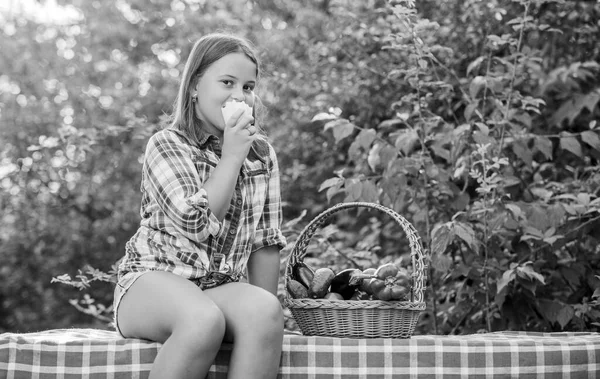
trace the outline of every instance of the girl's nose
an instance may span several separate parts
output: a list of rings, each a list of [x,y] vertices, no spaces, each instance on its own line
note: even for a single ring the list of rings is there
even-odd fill
[[[245,95],[243,91],[243,88],[236,86],[233,91],[232,96],[233,99],[237,101],[245,101]]]

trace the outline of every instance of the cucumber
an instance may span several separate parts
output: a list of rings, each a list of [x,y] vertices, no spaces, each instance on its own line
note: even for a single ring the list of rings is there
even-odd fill
[[[314,272],[314,276],[312,281],[308,289],[308,296],[314,299],[323,298],[327,293],[335,275],[334,271],[329,268],[319,268]]]
[[[286,288],[291,296],[291,297],[295,299],[308,298],[308,289],[298,281],[291,279],[287,282]]]

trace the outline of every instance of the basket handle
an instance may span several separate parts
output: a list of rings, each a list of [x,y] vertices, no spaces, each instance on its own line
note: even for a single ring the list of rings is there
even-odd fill
[[[411,256],[413,271],[413,301],[418,302],[423,302],[423,292],[424,274],[425,266],[423,260],[423,254],[419,236],[413,225],[400,215],[391,209],[375,203],[361,202],[350,202],[346,203],[340,203],[324,211],[316,217],[303,229],[293,247],[288,259],[288,263],[286,267],[286,279],[292,275],[292,267],[297,263],[301,261],[305,255],[310,240],[320,226],[321,226],[334,214],[350,208],[363,207],[375,209],[385,213],[392,217],[396,223],[401,226],[407,237],[411,251]]]

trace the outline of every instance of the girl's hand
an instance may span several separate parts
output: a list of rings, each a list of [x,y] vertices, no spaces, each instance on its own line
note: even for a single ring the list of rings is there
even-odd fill
[[[252,116],[244,116],[244,111],[239,109],[225,122],[223,142],[222,158],[234,158],[240,164],[244,161],[254,140],[256,139],[257,128],[253,125],[254,119]]]

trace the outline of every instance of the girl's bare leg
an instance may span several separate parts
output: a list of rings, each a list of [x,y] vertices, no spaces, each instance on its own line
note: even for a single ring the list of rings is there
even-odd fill
[[[144,274],[131,287],[122,299],[117,313],[119,327],[122,333],[128,337],[152,340],[163,344],[157,355],[150,374],[149,379],[205,378],[223,341],[226,319],[217,305],[193,283],[172,273],[156,271]]]
[[[230,283],[203,292],[213,300],[223,313],[226,323],[225,340],[233,342],[233,349],[228,370],[228,378],[263,379],[276,378],[279,370],[283,338],[283,315],[280,303],[276,296],[261,288],[245,283]]]

